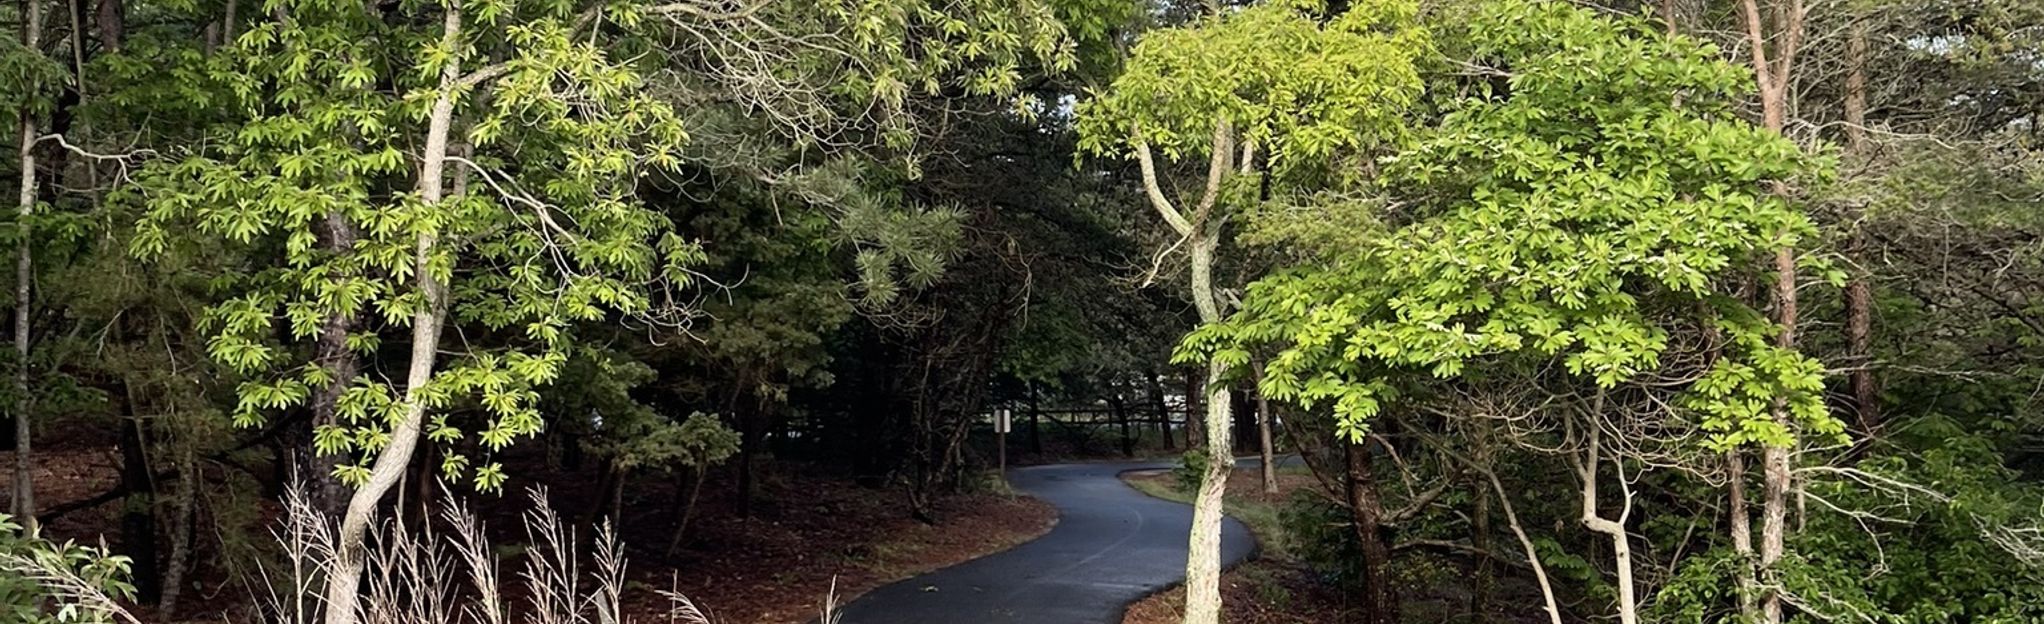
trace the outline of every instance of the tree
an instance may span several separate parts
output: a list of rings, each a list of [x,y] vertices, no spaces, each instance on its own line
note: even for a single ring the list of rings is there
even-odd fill
[[[1459,87],[1442,99],[1440,122],[1385,164],[1378,189],[1399,211],[1391,233],[1256,282],[1233,319],[1195,331],[1183,348],[1241,368],[1255,351],[1274,348],[1259,387],[1273,398],[1332,407],[1342,434],[1359,440],[1380,412],[1413,410],[1434,396],[1504,386],[1532,394],[1524,417],[1548,425],[1546,442],[1573,465],[1580,488],[1580,524],[1608,539],[1618,579],[1616,612],[1623,622],[1639,621],[1639,596],[1632,577],[1629,489],[1611,516],[1600,482],[1633,483],[1629,474],[1669,460],[1636,447],[1677,431],[1676,445],[1792,447],[1801,435],[1834,437],[1842,430],[1822,404],[1822,372],[1816,361],[1764,338],[1774,327],[1730,293],[1763,252],[1810,238],[1814,226],[1796,206],[1773,193],[1774,185],[1822,173],[1822,162],[1805,158],[1793,143],[1734,118],[1743,75],[1699,43],[1561,5],[1492,1],[1452,15],[1440,38],[1455,63],[1445,80]],[[1772,402],[1796,420],[1779,421],[1766,412]],[[1559,609],[1549,592],[1549,616],[1559,622]]]
[[[358,487],[347,506],[326,593],[327,622],[353,623],[364,540],[384,495],[405,472],[423,436],[444,445],[469,437],[448,415],[431,413],[473,399],[486,416],[473,435],[490,452],[540,429],[534,388],[553,379],[565,357],[568,324],[617,313],[652,315],[671,305],[645,283],[687,284],[680,268],[698,252],[666,231],[665,218],[631,200],[643,168],[671,165],[682,133],[672,109],[635,91],[641,78],[577,32],[589,25],[571,6],[480,3],[437,6],[437,28],[412,27],[354,3],[286,3],[223,53],[239,58],[240,70],[221,77],[246,119],[201,150],[154,167],[142,184],[149,211],[132,245],[139,255],[160,254],[177,223],[192,221],[201,233],[280,255],[278,262],[252,264],[235,282],[238,294],[213,308],[211,354],[244,376],[236,419],[245,425],[262,422],[262,411],[302,404],[316,388],[345,385],[337,403],[343,422],[317,431],[317,445],[326,454],[358,453],[362,462],[337,466],[337,475]],[[319,338],[326,319],[374,313],[381,323],[349,336],[349,347],[372,355],[382,350],[379,329],[410,330],[402,389],[367,375],[337,380],[325,366],[297,364],[288,342]],[[449,452],[440,465],[451,474],[466,472],[483,490],[498,487],[505,477],[500,466]],[[488,342],[468,341],[451,366],[440,365],[441,335],[450,318],[479,327]],[[335,212],[364,229],[346,254],[318,246],[318,231]],[[378,67],[425,67],[432,79],[378,74]],[[417,42],[417,48],[373,45],[383,36]],[[470,58],[500,59],[473,70],[462,69]],[[287,322],[282,341],[271,330],[277,319]],[[482,28],[464,26],[472,11]],[[457,139],[456,121],[470,129]]]
[[[1080,105],[1081,148],[1097,155],[1132,156],[1139,162],[1146,199],[1178,238],[1166,254],[1183,246],[1191,296],[1203,325],[1219,323],[1229,309],[1212,277],[1229,213],[1244,204],[1259,174],[1287,180],[1341,168],[1322,159],[1358,159],[1399,130],[1403,109],[1417,97],[1420,82],[1412,61],[1425,44],[1425,36],[1412,25],[1416,6],[1402,2],[1375,2],[1355,6],[1322,20],[1316,3],[1279,3],[1213,15],[1192,26],[1154,31],[1142,37],[1123,72],[1103,94]],[[1204,428],[1209,451],[1197,497],[1187,565],[1187,623],[1215,623],[1219,617],[1219,539],[1226,479],[1232,469],[1230,393],[1223,382],[1228,360],[1207,359]],[[1173,200],[1158,163],[1158,150],[1169,162],[1205,154],[1206,166],[1197,198]]]

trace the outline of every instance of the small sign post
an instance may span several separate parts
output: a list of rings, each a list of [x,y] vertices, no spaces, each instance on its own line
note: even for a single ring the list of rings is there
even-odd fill
[[[995,412],[995,431],[997,435],[997,451],[999,472],[1005,480],[1006,454],[1006,437],[1010,430],[1011,420],[1011,410],[1003,406]]]

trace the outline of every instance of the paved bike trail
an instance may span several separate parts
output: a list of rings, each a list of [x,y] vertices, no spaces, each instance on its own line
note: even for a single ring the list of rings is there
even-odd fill
[[[1044,536],[1006,551],[877,588],[846,606],[841,624],[1104,624],[1119,623],[1129,603],[1183,581],[1192,509],[1186,505],[1150,497],[1126,485],[1117,475],[1128,470],[1169,468],[1167,463],[1084,463],[1028,467],[1009,471],[1012,486],[1055,506],[1061,514],[1058,523]],[[1255,540],[1244,526],[1230,517],[1223,526],[1222,547],[1224,566],[1238,563],[1255,551]]]

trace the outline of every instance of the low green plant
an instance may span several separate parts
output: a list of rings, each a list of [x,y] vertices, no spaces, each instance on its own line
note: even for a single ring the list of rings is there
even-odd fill
[[[1203,479],[1204,467],[1209,460],[1208,455],[1204,450],[1192,449],[1182,453],[1179,464],[1171,470],[1171,474],[1177,489],[1181,492],[1190,495],[1197,492]]]
[[[125,557],[110,555],[104,546],[88,546],[69,541],[54,543],[27,532],[9,516],[0,513],[0,619],[11,623],[30,624],[135,622],[116,601],[133,599],[135,590],[129,582],[130,561]]]

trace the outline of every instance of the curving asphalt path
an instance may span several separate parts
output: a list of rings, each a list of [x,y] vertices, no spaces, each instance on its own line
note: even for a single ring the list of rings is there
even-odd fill
[[[1053,504],[1060,512],[1060,520],[1048,534],[1013,549],[884,586],[852,602],[844,609],[841,624],[973,624],[1011,622],[1038,624],[1119,623],[1129,603],[1183,581],[1191,507],[1147,496],[1123,483],[1117,475],[1128,470],[1168,468],[1168,463],[1088,463],[1038,466],[1011,470],[1010,481],[1015,488]],[[1224,565],[1239,563],[1256,549],[1250,532],[1232,517],[1223,526],[1222,546]]]

